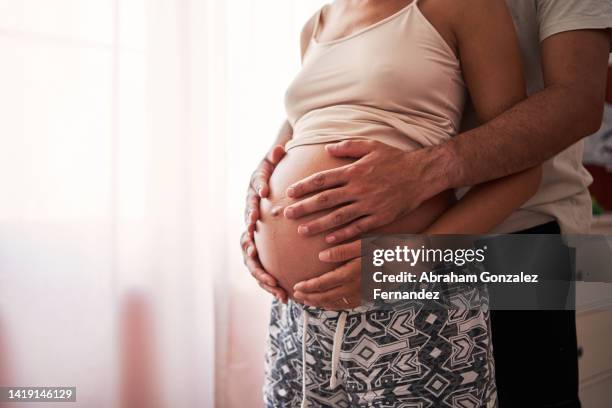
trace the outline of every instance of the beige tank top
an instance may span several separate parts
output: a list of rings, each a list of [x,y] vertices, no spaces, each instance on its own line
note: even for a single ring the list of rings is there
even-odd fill
[[[302,67],[285,94],[285,106],[289,121],[293,128],[293,138],[285,147],[290,149],[298,146],[333,142],[348,139],[372,139],[406,150],[439,144],[459,131],[466,95],[465,85],[457,56],[434,27],[421,12],[415,0],[403,9],[376,23],[341,39],[325,42],[317,42],[316,37],[321,11],[317,15],[312,37],[304,58]]]

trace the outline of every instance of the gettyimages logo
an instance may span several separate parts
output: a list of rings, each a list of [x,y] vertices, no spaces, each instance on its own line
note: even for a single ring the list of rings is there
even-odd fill
[[[598,293],[604,288],[612,292],[612,236],[576,235],[569,236],[551,235],[453,235],[447,236],[387,235],[366,237],[362,242],[362,296],[365,304],[374,303],[381,307],[401,307],[402,302],[416,302],[418,307],[435,308],[485,308],[511,310],[575,310],[576,285],[588,282],[600,282]]]

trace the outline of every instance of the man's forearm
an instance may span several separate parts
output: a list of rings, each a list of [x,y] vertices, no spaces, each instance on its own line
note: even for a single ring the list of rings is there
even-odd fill
[[[608,32],[591,30],[564,33],[547,39],[542,47],[543,71],[547,87],[484,125],[461,134],[437,148],[444,151],[449,160],[445,170],[446,188],[456,188],[470,186],[516,173],[544,162],[600,128],[603,113],[609,46]]]
[[[560,87],[549,87],[519,104],[490,122],[472,130],[461,134],[438,148],[446,151],[446,156],[451,158],[447,172],[449,177],[447,188],[456,188],[474,185],[516,173],[544,162],[597,130],[601,121],[601,114],[595,109],[583,109],[576,105],[573,91]]]

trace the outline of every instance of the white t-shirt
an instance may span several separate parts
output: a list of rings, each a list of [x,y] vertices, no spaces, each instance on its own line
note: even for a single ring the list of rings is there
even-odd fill
[[[592,205],[588,187],[593,180],[582,164],[583,146],[582,140],[544,164],[543,180],[538,193],[497,228],[495,232],[503,233],[514,232],[555,220],[559,222],[563,233],[588,233],[591,223]],[[516,27],[523,56],[528,95],[541,91],[544,85],[540,56],[540,43],[550,36],[563,32],[584,29],[603,29],[612,27],[612,0],[506,0]]]

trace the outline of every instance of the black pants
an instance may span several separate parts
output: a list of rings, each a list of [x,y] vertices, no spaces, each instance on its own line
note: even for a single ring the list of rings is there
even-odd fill
[[[499,404],[499,408],[580,408],[578,393],[578,356],[575,317],[575,311],[510,311],[500,310],[491,312],[491,323]],[[557,223],[553,222],[522,231],[516,234],[560,234],[560,229]]]

